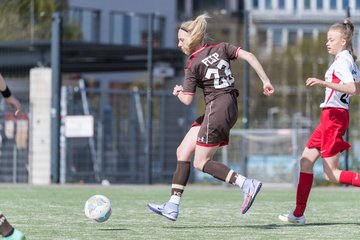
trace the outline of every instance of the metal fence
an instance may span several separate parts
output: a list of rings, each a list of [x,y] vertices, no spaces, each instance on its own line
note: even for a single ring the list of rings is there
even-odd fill
[[[145,167],[146,155],[145,151],[146,111],[146,91],[134,89],[117,89],[94,87],[82,87],[78,84],[62,86],[67,115],[80,116],[86,114],[94,116],[94,134],[92,138],[66,138],[61,157],[62,165],[65,169],[63,175],[65,183],[97,183],[105,179],[113,183],[145,183]],[[29,160],[29,136],[30,128],[28,120],[32,118],[29,104],[29,79],[25,77],[8,77],[5,71],[4,76],[13,93],[22,103],[24,115],[19,118],[14,118],[14,110],[7,105],[4,99],[0,97],[0,183],[28,183],[30,171]],[[176,149],[195,117],[195,105],[188,107],[183,104],[171,94],[170,90],[153,91],[152,153],[152,179],[154,183],[161,182],[170,182],[176,163]]]
[[[9,108],[4,99],[0,99],[0,182],[13,183],[27,183],[28,181],[28,139],[28,101],[28,92],[24,91],[13,83],[10,85],[13,92],[16,96],[23,104],[23,112],[20,117],[15,118],[14,113],[14,109]]]
[[[146,142],[146,123],[145,118],[146,92],[141,90],[112,90],[102,91],[97,88],[85,89],[81,87],[66,87],[66,97],[67,115],[82,115],[88,113],[94,117],[94,136],[87,138],[66,138],[65,150],[66,156],[60,157],[65,160],[66,167],[65,176],[66,182],[98,182],[102,180],[107,180],[113,183],[145,183],[146,169],[146,154],[145,150]],[[176,163],[176,149],[183,136],[188,129],[193,119],[192,108],[186,107],[168,92],[155,90],[153,104],[152,147],[151,151],[152,167],[152,176],[153,182],[163,182],[171,179]]]
[[[69,183],[97,183],[105,179],[113,183],[146,183],[146,156],[145,147],[146,141],[145,132],[147,127],[145,119],[146,91],[134,89],[105,89],[97,87],[85,87],[80,84],[70,86],[63,86],[62,90],[64,104],[68,116],[80,116],[88,114],[94,116],[94,135],[90,138],[65,138],[65,143],[62,147],[61,166],[64,182]],[[312,127],[316,125],[318,119],[310,120],[299,113],[294,115],[292,123],[286,131],[271,128],[265,129],[233,129],[229,146],[218,151],[213,159],[227,163],[234,170],[241,172],[247,171],[247,175],[271,182],[291,182],[296,175],[300,152],[304,146]],[[153,133],[152,140],[152,178],[154,183],[170,182],[176,163],[176,149],[196,115],[196,103],[191,107],[187,107],[171,95],[170,91],[154,91]],[[28,124],[25,118],[14,119],[13,110],[8,107],[3,98],[0,102],[0,182],[15,183],[27,183],[29,174]],[[9,84],[17,98],[23,103],[24,113],[29,114],[29,92],[14,79],[10,79]],[[350,169],[358,171],[358,147],[359,143],[356,139],[357,127],[353,124],[351,130],[350,142],[353,146],[349,153],[350,157],[349,164]],[[191,181],[211,180],[207,176],[198,171],[192,171]],[[318,178],[322,180],[322,173],[321,160],[314,170],[319,174]],[[339,164],[344,168],[344,154]],[[261,121],[277,121],[269,117]],[[246,160],[247,169],[243,168]],[[245,141],[246,148],[242,147]]]
[[[145,133],[147,127],[145,121],[146,91],[133,89],[128,90],[120,89],[83,88],[78,84],[70,86],[63,87],[63,92],[67,115],[80,116],[86,114],[94,116],[94,136],[90,138],[66,138],[65,145],[62,150],[62,166],[65,170],[63,174],[65,183],[95,183],[105,179],[113,183],[146,183],[146,177],[145,167],[146,159],[145,146],[146,142]],[[219,150],[215,156],[215,160],[223,161],[236,171],[242,172],[247,171],[247,175],[271,182],[290,182],[297,176],[294,172],[298,166],[299,156],[309,134],[318,121],[317,119],[311,120],[302,115],[296,114],[296,124],[291,124],[287,131],[296,131],[296,135],[287,136],[285,141],[278,129],[251,129],[247,130],[233,129],[229,146],[225,149]],[[152,150],[152,178],[154,183],[170,182],[176,163],[176,148],[188,129],[196,114],[196,106],[187,107],[174,98],[169,91],[154,91],[154,100]],[[8,107],[2,98],[0,105],[0,182],[7,183],[27,183],[29,174],[28,124],[25,118],[14,119],[13,115],[14,111]],[[350,142],[353,146],[349,153],[349,169],[358,171],[359,142],[356,133],[358,133],[356,124],[352,124],[350,128]],[[14,94],[23,104],[24,113],[29,114],[29,94],[16,79],[10,79],[9,84]],[[191,181],[211,180],[203,174],[197,171],[192,171]],[[322,174],[321,160],[315,169],[319,179],[323,179]],[[345,168],[345,153],[340,161],[340,167]],[[271,118],[263,119],[263,121],[277,121]],[[358,114],[357,109],[353,109],[353,115]],[[242,147],[245,138],[247,148]],[[255,134],[260,140],[251,138]],[[243,167],[247,159],[247,169]]]

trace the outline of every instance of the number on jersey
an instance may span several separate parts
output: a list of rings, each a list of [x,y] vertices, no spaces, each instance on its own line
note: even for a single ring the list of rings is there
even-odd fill
[[[205,77],[207,79],[211,79],[213,76],[214,80],[214,86],[216,89],[220,89],[225,88],[230,86],[234,83],[234,79],[232,75],[229,63],[222,59],[221,59],[217,65],[216,68],[208,68]],[[220,78],[219,70],[223,69],[224,67],[224,72],[226,76],[227,77],[222,77]]]

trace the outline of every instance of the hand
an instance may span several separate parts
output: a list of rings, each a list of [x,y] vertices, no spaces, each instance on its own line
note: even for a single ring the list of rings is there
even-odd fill
[[[274,88],[270,82],[266,83],[263,85],[263,94],[267,96],[269,96],[274,93],[275,89],[274,91]]]
[[[318,85],[326,87],[324,86],[326,86],[326,82],[322,80],[315,78],[308,78],[306,81],[306,86],[313,86]]]
[[[183,89],[182,85],[175,85],[174,89],[173,90],[173,94],[174,96],[178,96],[178,95],[182,90],[183,92]]]
[[[20,103],[15,97],[11,96],[7,98],[5,98],[5,100],[7,103],[8,104],[16,109],[15,114],[16,117],[21,111],[21,105]]]

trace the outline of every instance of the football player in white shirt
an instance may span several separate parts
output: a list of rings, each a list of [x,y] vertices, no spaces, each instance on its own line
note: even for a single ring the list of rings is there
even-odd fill
[[[326,45],[328,53],[334,57],[334,61],[325,74],[325,81],[314,77],[306,79],[306,86],[319,86],[325,88],[325,97],[324,102],[319,106],[322,110],[321,114],[320,123],[316,128],[310,137],[302,154],[300,162],[300,174],[296,196],[296,208],[288,214],[279,215],[279,219],[285,222],[292,223],[305,224],[305,218],[304,213],[313,182],[313,167],[317,159],[322,158],[325,179],[331,182],[356,186],[360,187],[360,178],[358,173],[340,170],[338,166],[339,159],[342,151],[349,149],[352,146],[342,138],[349,126],[349,101],[351,96],[357,93],[356,86],[360,79],[360,75],[359,70],[355,63],[357,57],[353,54],[352,39],[354,31],[354,25],[348,18],[342,23],[337,23],[331,26],[327,34],[327,40]]]

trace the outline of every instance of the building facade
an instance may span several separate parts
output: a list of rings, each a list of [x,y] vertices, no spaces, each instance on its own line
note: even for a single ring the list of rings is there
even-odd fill
[[[360,0],[245,0],[245,9],[250,12],[251,20],[251,36],[258,39],[258,46],[264,46],[262,50],[267,53],[274,49],[296,44],[302,39],[315,39],[321,34],[325,34],[331,25],[336,22],[341,22],[346,18],[350,16],[355,25],[354,42],[354,49],[359,49],[360,43],[359,35],[360,29],[356,27],[360,22]]]
[[[85,1],[79,0],[69,0],[69,12],[67,18],[69,21],[73,21],[80,26],[82,34],[82,41],[94,43],[107,44],[136,47],[146,47],[147,45],[149,14],[153,14],[154,18],[153,30],[154,48],[176,48],[176,0],[157,0],[151,1],[151,4],[146,4],[141,0],[103,0],[105,1],[89,0]],[[128,71],[120,73],[106,73],[86,74],[82,76],[101,79],[102,84],[107,85],[112,82],[119,82],[132,83],[144,78],[144,73]],[[164,68],[170,72],[173,70]],[[157,70],[158,65],[154,66]]]
[[[244,10],[249,12],[251,26],[250,27],[251,40],[257,39],[256,45],[263,48],[259,51],[268,55],[274,49],[278,49],[290,45],[295,45],[303,39],[315,39],[320,35],[326,33],[330,25],[336,22],[342,22],[346,17],[350,16],[355,25],[354,42],[354,48],[359,54],[360,40],[359,34],[360,30],[357,26],[360,22],[360,0],[215,0],[209,1],[201,0],[197,1],[193,0],[178,0],[178,16],[179,20],[193,17],[203,12],[207,12],[212,16],[218,14],[223,14],[237,18],[242,18]],[[235,38],[232,37],[236,28],[228,24],[223,26],[229,33],[230,41]]]
[[[83,40],[87,41],[96,42],[107,44],[119,44],[135,46],[144,46],[146,43],[148,16],[152,12],[154,15],[154,36],[159,41],[158,45],[162,47],[176,47],[175,31],[176,21],[176,0],[153,0],[150,4],[146,4],[141,0],[102,0],[104,1],[90,0],[85,1],[79,0],[69,0],[70,17],[80,24],[83,32]]]

